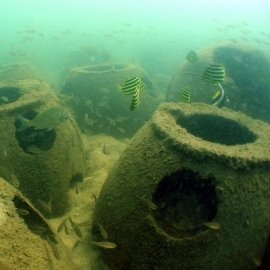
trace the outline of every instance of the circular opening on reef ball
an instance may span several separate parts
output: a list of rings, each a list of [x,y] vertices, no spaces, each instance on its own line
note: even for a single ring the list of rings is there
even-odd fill
[[[218,201],[215,189],[214,178],[209,177],[207,178],[202,178],[200,174],[188,169],[183,169],[166,176],[160,181],[153,195],[153,202],[156,206],[156,209],[154,213],[155,220],[160,227],[170,235],[181,238],[195,235],[205,229],[202,224],[205,222],[210,222],[216,217]]]
[[[5,104],[11,103],[17,101],[20,97],[21,95],[20,88],[14,87],[1,87],[0,90],[0,105]]]
[[[225,145],[239,145],[254,142],[257,138],[257,136],[245,126],[231,119],[219,116],[207,114],[196,114],[189,116],[182,116],[177,119],[177,123],[187,130],[191,134],[195,136],[210,142],[217,143]]]
[[[50,130],[40,129],[36,129],[33,127],[28,127],[20,131],[21,121],[17,118],[14,123],[16,129],[15,136],[20,146],[26,154],[35,154],[41,151],[47,151],[51,149],[52,148],[56,138],[56,133],[55,129]],[[32,119],[38,115],[38,113],[34,111],[29,111],[29,112],[23,115],[22,116],[27,119],[31,120]]]

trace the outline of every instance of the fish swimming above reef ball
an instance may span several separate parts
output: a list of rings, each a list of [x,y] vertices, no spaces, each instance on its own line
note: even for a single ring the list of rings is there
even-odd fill
[[[21,122],[21,124],[18,129],[18,131],[22,131],[29,127],[32,127],[36,129],[45,129],[49,130],[53,129],[57,126],[65,121],[69,118],[67,111],[61,107],[52,107],[38,114],[37,116],[30,120],[25,118],[21,116],[18,116],[18,118]]]
[[[181,98],[184,103],[190,103],[190,89],[187,87],[185,87],[182,92],[182,94]]]
[[[189,51],[186,57],[186,60],[190,62],[191,63],[195,63],[200,61],[200,59],[195,51],[191,50],[192,51]]]
[[[225,104],[224,103],[229,101],[229,98],[228,100],[227,94],[223,88],[222,86],[221,88],[217,90],[215,94],[212,98],[212,105],[216,106],[221,107]]]
[[[136,91],[136,89],[144,87],[143,86],[143,84],[140,78],[136,77],[134,77],[128,80],[124,81],[123,85],[121,87],[121,92],[125,95],[134,95]]]
[[[215,64],[211,64],[206,67],[206,68],[203,75],[203,79],[204,79],[209,82],[214,83],[212,84],[221,83],[223,80],[224,82],[225,74],[225,68],[223,65]]]
[[[134,77],[130,79],[125,81],[121,87],[121,92],[125,95],[132,95],[131,105],[130,106],[130,110],[135,110],[139,105],[140,90],[144,87],[144,85],[141,79],[137,77]]]

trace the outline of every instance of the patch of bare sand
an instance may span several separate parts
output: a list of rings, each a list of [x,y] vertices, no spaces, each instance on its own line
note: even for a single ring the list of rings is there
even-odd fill
[[[73,261],[78,265],[78,269],[83,270],[94,270],[105,269],[100,263],[98,249],[91,246],[91,237],[90,233],[92,222],[92,217],[95,204],[95,197],[97,198],[104,182],[115,163],[125,148],[129,140],[127,139],[119,141],[111,137],[102,135],[90,136],[83,135],[83,141],[86,149],[87,167],[86,177],[85,177],[83,182],[78,185],[76,193],[76,188],[70,191],[70,197],[72,206],[70,211],[63,217],[51,220],[50,222],[56,231],[61,222],[67,217],[71,217],[74,223],[87,223],[82,226],[78,226],[82,234],[82,239],[75,233],[69,220],[65,221],[65,225],[59,234],[65,244],[70,251]],[[74,245],[79,239],[79,243],[74,250]]]

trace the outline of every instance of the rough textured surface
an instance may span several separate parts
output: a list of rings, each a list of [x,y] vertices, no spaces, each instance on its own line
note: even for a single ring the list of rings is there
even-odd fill
[[[33,270],[39,269],[44,270],[53,269],[57,270],[64,269],[73,270],[77,269],[69,258],[69,256],[64,246],[61,241],[42,216],[21,193],[17,191],[14,187],[7,183],[4,179],[0,178],[0,228],[1,248],[0,269],[26,270],[24,269]],[[28,214],[19,214],[22,209],[28,211]],[[59,256],[60,257],[56,258],[56,251]],[[44,231],[39,231],[41,227]]]
[[[48,133],[38,133],[37,145],[32,145],[28,148],[22,148],[21,139],[26,145],[28,141],[32,141],[32,135],[36,135],[35,131],[30,131],[33,133],[18,133],[17,124],[18,115],[23,115],[41,112],[53,106],[59,106],[58,100],[46,83],[34,80],[22,80],[12,84],[1,84],[0,89],[18,89],[20,93],[18,99],[10,103],[1,105],[0,114],[0,124],[2,128],[0,137],[1,143],[1,150],[0,161],[1,163],[0,174],[13,184],[18,185],[23,194],[28,197],[35,206],[46,215],[60,215],[64,213],[68,207],[68,192],[71,182],[82,181],[85,168],[85,158],[79,130],[76,123],[72,117],[68,120],[62,123]],[[48,144],[46,140],[49,138],[53,139]],[[5,175],[7,171],[11,171],[10,175]],[[18,183],[13,183],[16,178]]]
[[[63,94],[67,95],[66,99],[71,108],[74,112],[76,119],[81,129],[91,134],[98,134],[103,133],[111,136],[122,137],[127,137],[132,135],[143,125],[144,121],[149,120],[153,112],[157,107],[159,103],[158,99],[153,92],[153,87],[144,70],[138,65],[114,63],[108,63],[104,64],[100,64],[84,66],[80,66],[72,69],[62,91]],[[120,92],[120,88],[124,81],[135,76],[139,77],[143,80],[145,87],[140,93],[140,105],[135,112],[130,110],[131,96],[125,96]]]
[[[178,68],[171,81],[167,93],[167,101],[179,102],[181,96],[181,92],[184,87],[189,87],[191,95],[191,102],[201,102],[210,103],[219,86],[205,82],[202,78],[206,66],[212,63],[224,64],[226,71],[225,81],[221,83],[228,94],[229,102],[225,102],[225,106],[232,109],[243,112],[250,116],[269,122],[270,122],[270,92],[268,91],[270,87],[270,64],[269,57],[259,50],[254,48],[248,47],[244,44],[220,43],[204,49],[198,52],[201,61],[197,63],[192,63],[186,62]]]
[[[20,64],[16,64],[4,66],[0,68],[0,81],[10,82],[14,82],[18,80],[24,80],[28,79],[33,80],[39,80],[43,81],[44,79],[42,75],[37,71],[35,67],[34,67],[28,63],[18,63]]]
[[[93,239],[101,242],[102,236],[98,224],[101,221],[108,234],[108,240],[117,243],[117,249],[103,251],[103,257],[112,269],[161,269],[179,269],[246,270],[255,268],[255,258],[262,257],[268,237],[270,220],[269,213],[270,200],[268,195],[270,191],[269,178],[270,145],[269,138],[270,127],[265,123],[253,120],[240,113],[220,109],[203,104],[167,104],[160,107],[151,120],[135,136],[129,146],[125,151],[105,183],[98,199],[94,215]],[[222,131],[223,122],[231,121],[236,128],[223,133],[224,142],[227,135],[242,126],[256,136],[252,142],[244,143],[246,139],[233,145],[211,142],[211,138],[204,140],[191,134],[179,124],[179,120],[197,114],[214,118],[219,115],[221,131],[217,124],[213,130],[201,122],[197,129],[207,128],[209,134]],[[176,200],[183,209],[182,216],[183,221],[173,220],[174,216],[160,210],[161,204],[154,198],[160,183],[167,179],[169,187],[174,173],[180,175],[178,190],[171,189],[172,195],[177,197],[166,197],[169,189],[165,190],[163,196],[168,200],[161,203],[174,206],[170,200]],[[213,198],[214,202],[212,209],[201,198],[200,187],[205,187],[214,190]],[[212,229],[204,225],[205,221],[219,225],[220,229]],[[191,178],[182,179],[180,174],[189,170]],[[206,206],[206,210],[211,211],[211,215],[205,215],[201,209]],[[179,214],[179,208],[169,208]]]

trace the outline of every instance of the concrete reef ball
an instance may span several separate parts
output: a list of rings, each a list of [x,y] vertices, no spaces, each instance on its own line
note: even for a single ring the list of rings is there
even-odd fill
[[[118,246],[114,249],[102,250],[103,261],[113,270],[146,270],[153,269],[188,270],[192,269],[209,270],[242,270],[255,269],[256,259],[262,257],[268,239],[270,219],[270,183],[270,126],[263,122],[255,120],[241,113],[204,104],[194,104],[168,103],[161,106],[154,114],[152,120],[146,123],[133,138],[129,146],[122,155],[106,181],[97,200],[92,231],[94,241],[103,241],[100,225],[101,223],[108,235],[107,241],[113,242]]]
[[[37,270],[35,269],[44,270],[51,269],[52,265],[54,269],[68,269],[73,270],[77,269],[71,259],[65,246],[46,220],[41,214],[16,188],[11,185],[4,179],[0,177],[0,223],[1,245],[1,251],[3,255],[0,259],[0,269],[3,270],[15,269],[22,270]]]
[[[20,131],[21,122],[19,116],[32,120],[41,112],[43,112],[53,107],[61,107],[59,101],[50,88],[47,83],[34,80],[21,80],[13,83],[0,83],[0,96],[4,97],[0,103],[0,121],[1,131],[0,138],[1,142],[0,169],[0,175],[16,187],[46,216],[58,216],[63,214],[69,207],[69,199],[68,194],[69,190],[75,187],[78,182],[83,181],[83,177],[85,169],[85,157],[79,129],[73,117],[70,114],[68,120],[56,126],[52,129],[38,129],[30,126]]]

